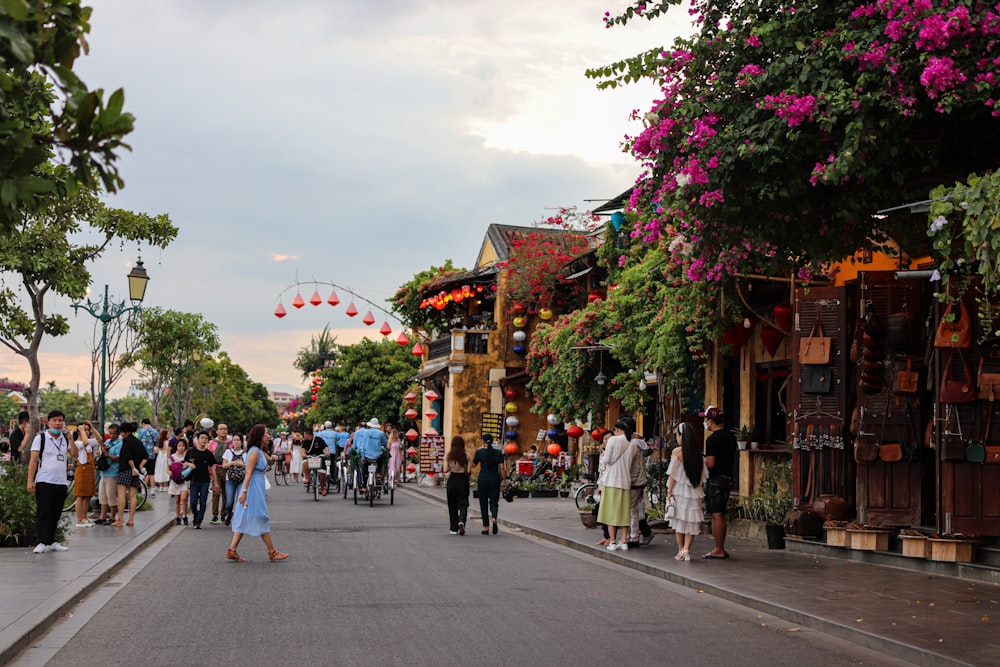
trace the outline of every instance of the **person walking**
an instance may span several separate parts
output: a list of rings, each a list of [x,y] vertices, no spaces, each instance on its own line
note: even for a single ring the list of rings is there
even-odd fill
[[[169,432],[165,429],[160,429],[158,439],[155,448],[154,481],[158,490],[164,493],[169,493],[170,469],[170,449],[168,439]]]
[[[23,454],[21,450],[23,441],[27,431],[30,421],[30,417],[28,411],[21,411],[18,415],[18,424],[11,432],[9,438],[9,445],[11,457],[11,461],[15,463],[22,463],[21,459]]]
[[[265,475],[270,457],[267,442],[267,428],[262,424],[257,424],[250,431],[247,437],[246,471],[238,501],[234,509],[232,523],[233,537],[226,555],[227,560],[243,563],[245,559],[238,554],[237,550],[243,535],[260,536],[268,552],[269,561],[275,562],[287,559],[289,554],[280,552],[274,547],[271,535],[269,517],[266,503],[265,482]]]
[[[188,525],[187,513],[189,497],[189,482],[182,472],[186,468],[193,470],[194,464],[187,461],[188,444],[186,438],[178,438],[175,443],[176,450],[169,455],[170,471],[170,480],[168,484],[168,494],[174,499],[175,525]]]
[[[155,472],[156,448],[159,437],[159,433],[151,426],[151,422],[149,418],[143,418],[141,421],[141,426],[136,434],[146,451],[146,458],[149,465],[145,475],[145,482],[151,498],[156,496]]]
[[[291,448],[291,454],[289,463],[289,467],[293,478],[293,482],[298,482],[301,469],[303,464],[302,443],[303,437],[301,433],[293,432]]]
[[[394,426],[387,424],[385,428],[388,440],[389,456],[389,474],[396,483],[400,483],[401,479],[403,456],[403,449],[399,432]],[[464,450],[464,440],[463,442],[463,452]]]
[[[489,434],[481,435],[482,447],[476,451],[473,461],[473,465],[479,465],[479,475],[477,479],[477,488],[479,495],[480,507],[483,527],[482,534],[487,535],[491,529],[494,535],[498,533],[498,526],[497,519],[498,515],[501,480],[506,476],[503,454],[493,448],[493,437]]]
[[[630,526],[628,543],[631,548],[637,548],[642,544],[649,545],[653,538],[653,533],[646,518],[645,503],[646,487],[648,483],[647,459],[651,454],[651,450],[640,434],[633,432],[630,442],[638,452],[633,456],[631,470],[630,509]],[[634,431],[636,426],[635,422],[630,416],[622,419],[627,422]]]
[[[119,428],[121,435],[122,444],[119,456],[119,471],[117,482],[118,507],[120,512],[119,519],[110,525],[116,527],[133,526],[136,512],[137,498],[137,491],[146,472],[145,468],[147,461],[146,450],[142,443],[134,434],[136,430],[136,424],[129,422],[122,422]],[[123,524],[125,511],[130,511],[129,520]],[[128,503],[126,506],[126,494]]]
[[[100,515],[96,523],[103,525],[110,525],[118,521],[117,487],[117,480],[119,469],[119,458],[122,444],[117,424],[111,424],[108,428],[109,437],[100,444],[102,456],[107,457],[109,464],[108,468],[99,472],[98,498],[101,508]]]
[[[444,460],[443,474],[447,475],[446,490],[450,527],[450,534],[464,535],[468,512],[470,484],[469,480],[470,468],[464,440],[461,436],[454,436],[450,448]],[[390,475],[394,469],[390,463]]]
[[[724,427],[725,416],[722,410],[714,406],[710,406],[701,415],[705,418],[704,427],[709,434],[705,442],[705,464],[708,469],[708,479],[704,485],[706,512],[711,515],[712,531],[714,543],[714,549],[702,557],[706,559],[729,559],[729,553],[724,549],[727,532],[726,511],[731,490],[734,465],[738,447],[735,435]]]
[[[216,436],[211,439],[207,448],[214,456],[214,462],[211,472],[212,506],[212,515],[211,524],[220,524],[220,512],[225,513],[225,491],[226,473],[222,466],[225,452],[231,444],[232,437],[229,433],[227,424],[220,422],[216,428]]]
[[[242,437],[238,434],[234,434],[231,441],[230,448],[224,453],[222,467],[226,475],[224,524],[230,527],[234,508],[235,499],[239,488],[244,480],[246,471],[244,445]],[[279,461],[277,465],[283,463]]]
[[[95,458],[99,445],[90,422],[81,423],[74,435],[77,454],[74,481],[75,508],[77,520],[75,526],[79,528],[90,527],[95,525],[87,516],[91,499],[96,493],[96,477]]]
[[[632,430],[628,421],[620,420],[614,425],[612,437],[609,439],[600,462],[601,498],[598,514],[598,522],[606,524],[609,530],[609,543],[606,548],[610,551],[621,550],[628,551],[627,536],[631,512],[631,468],[633,457],[639,452],[631,443]]]
[[[30,447],[26,489],[29,494],[34,494],[36,502],[36,519],[35,523],[37,544],[32,553],[39,554],[51,551],[68,551],[68,547],[56,541],[58,523],[68,493],[67,456],[75,456],[75,443],[69,441],[63,431],[65,423],[64,413],[56,409],[47,414],[47,427],[35,436]]]
[[[193,524],[195,529],[200,529],[207,509],[208,501],[208,495],[211,484],[211,469],[215,462],[214,454],[207,449],[209,435],[207,431],[202,431],[198,433],[194,448],[187,451],[186,460],[194,465],[189,478],[190,504],[193,517]]]
[[[667,472],[668,478],[668,504],[674,504],[673,517],[668,517],[668,523],[674,529],[678,548],[675,560],[690,561],[690,552],[694,537],[700,533],[700,525],[704,519],[703,500],[705,496],[704,484],[708,477],[708,469],[703,460],[699,446],[695,438],[694,428],[690,424],[679,423],[675,432],[678,446],[673,450]]]

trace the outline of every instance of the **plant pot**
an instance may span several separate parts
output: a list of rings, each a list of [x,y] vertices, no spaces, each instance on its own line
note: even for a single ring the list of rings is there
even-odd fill
[[[750,443],[750,449],[755,450],[759,449],[760,443],[756,441],[754,441]]]
[[[558,493],[560,498],[568,498],[570,492],[567,490],[560,490]]]
[[[772,549],[776,550],[785,548],[785,534],[783,525],[779,524],[769,524],[765,526],[766,537],[767,536],[768,549]]]
[[[971,540],[941,539],[929,538],[928,540],[931,544],[932,560],[936,561],[951,562],[971,562],[974,560],[975,542]]]
[[[558,492],[555,490],[549,490],[544,490],[531,491],[531,497],[536,498],[554,498],[558,496]]]
[[[741,450],[745,450],[747,449],[748,441],[744,440],[739,440],[737,441],[738,449]]]
[[[580,512],[580,519],[582,524],[587,528],[593,529],[598,527],[598,523],[597,518],[590,510],[585,512]]]
[[[906,557],[919,558],[932,558],[932,546],[930,542],[926,537],[922,536],[900,535],[902,542],[902,555]]]

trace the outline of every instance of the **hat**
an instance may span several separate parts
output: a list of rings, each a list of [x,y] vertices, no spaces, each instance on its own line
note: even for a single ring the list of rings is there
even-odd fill
[[[303,438],[302,434],[298,432],[293,432],[292,437],[293,440],[302,440]]]
[[[380,427],[380,423],[378,419],[373,417],[373,418],[369,420],[366,424],[369,428],[378,428]]]
[[[700,412],[698,416],[704,417],[718,424],[723,423],[725,416],[721,409],[715,406],[710,405],[704,412]]]
[[[328,428],[326,429],[332,428],[332,422],[330,421],[326,421],[324,424],[324,428]]]

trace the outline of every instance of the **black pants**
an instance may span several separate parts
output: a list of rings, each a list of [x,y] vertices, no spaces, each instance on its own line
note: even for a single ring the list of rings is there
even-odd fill
[[[469,504],[470,483],[468,473],[451,473],[447,481],[446,491],[450,525],[450,531],[459,531],[459,523],[466,524]]]
[[[58,522],[61,516],[63,507],[67,497],[67,485],[38,482],[35,487],[36,507],[36,538],[39,544],[50,545],[56,541],[56,533]]]
[[[485,480],[480,476],[477,486],[479,497],[483,526],[490,527],[490,515],[495,520],[498,514],[500,491],[500,482],[499,478]]]

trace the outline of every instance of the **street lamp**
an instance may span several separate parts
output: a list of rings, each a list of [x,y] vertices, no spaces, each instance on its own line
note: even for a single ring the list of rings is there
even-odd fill
[[[196,351],[187,359],[178,360],[177,375],[177,426],[183,426],[182,413],[182,399],[183,397],[182,388],[183,374],[195,367],[201,360],[200,352]]]
[[[109,323],[132,311],[140,312],[149,277],[140,258],[127,276],[129,287],[129,299],[133,302],[133,306],[127,306],[125,301],[114,303],[109,300],[109,287],[105,284],[103,300],[89,300],[85,303],[73,303],[72,308],[78,313],[80,308],[102,322],[101,351],[101,372],[99,390],[99,428],[103,433],[105,426],[106,377],[107,359],[107,332]]]

